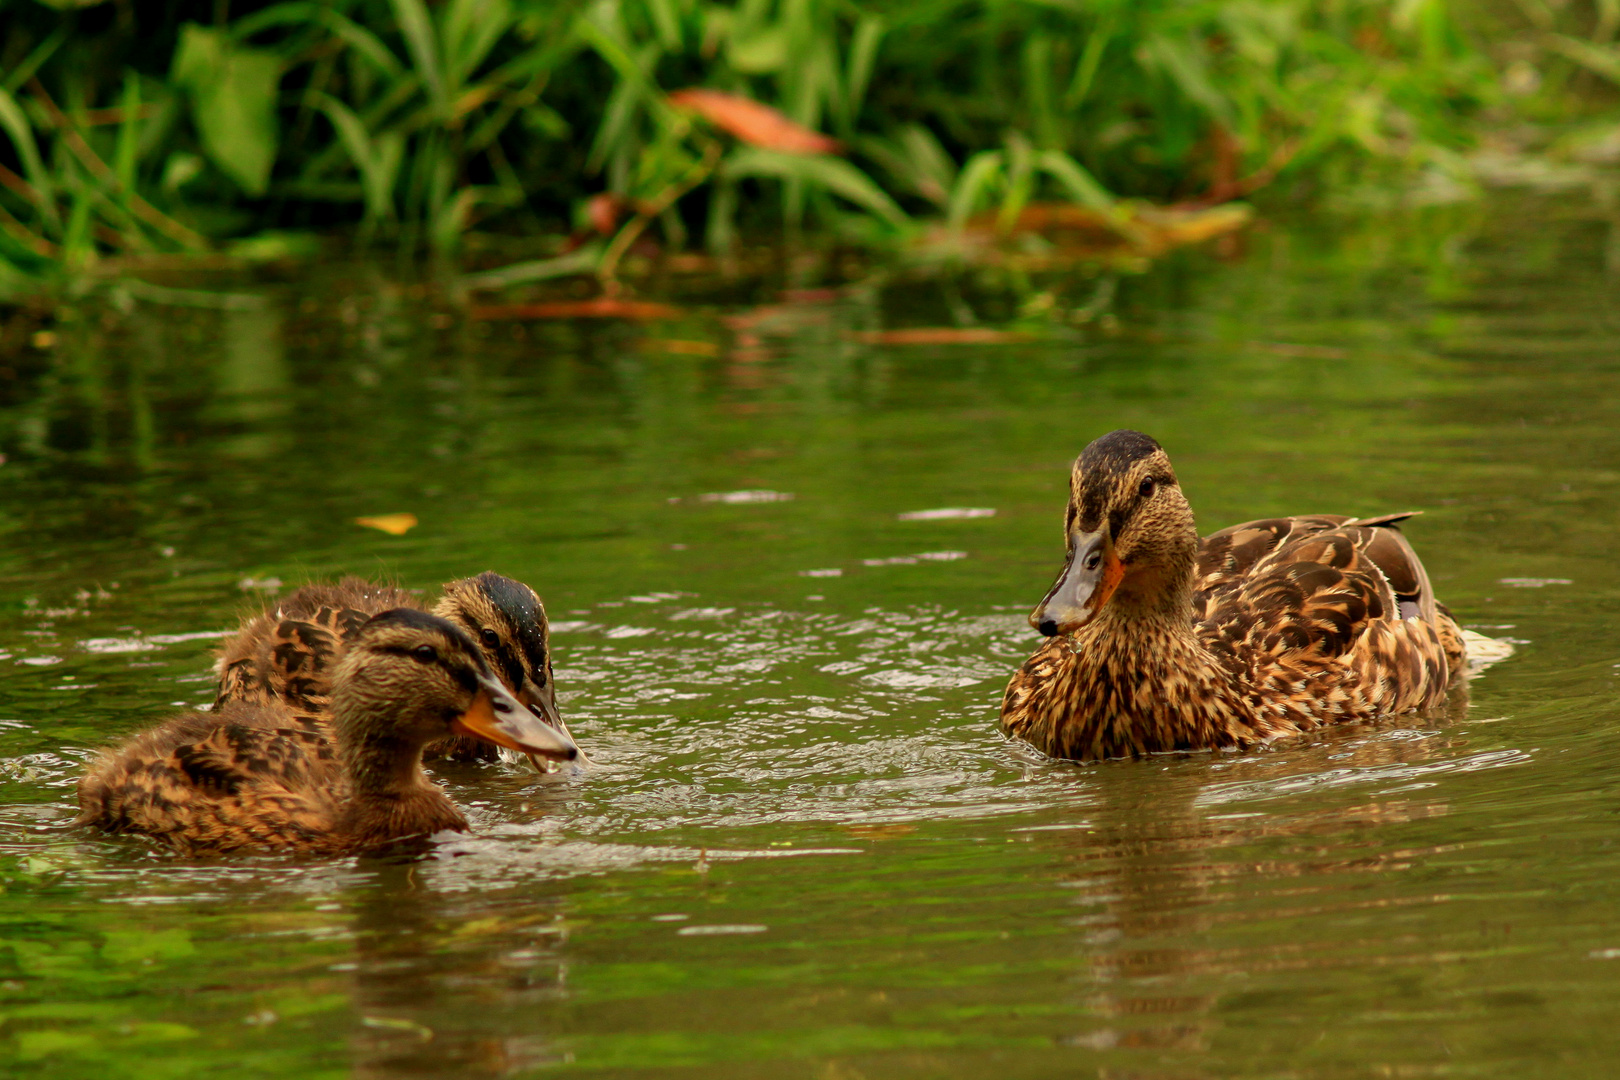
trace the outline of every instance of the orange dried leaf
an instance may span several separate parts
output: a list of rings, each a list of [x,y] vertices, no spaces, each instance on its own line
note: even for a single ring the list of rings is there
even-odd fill
[[[584,318],[611,318],[637,320],[653,320],[674,318],[680,314],[680,309],[665,304],[600,297],[592,300],[576,301],[561,301],[521,304],[480,306],[471,309],[470,316],[475,320],[534,320]]]
[[[841,152],[842,147],[838,141],[795,122],[773,108],[745,97],[711,90],[692,88],[671,93],[668,100],[676,106],[696,113],[712,124],[748,144],[770,150],[795,154],[828,154]]]
[[[394,536],[403,535],[418,524],[418,519],[414,514],[406,513],[393,514],[355,518],[355,524],[379,530]]]

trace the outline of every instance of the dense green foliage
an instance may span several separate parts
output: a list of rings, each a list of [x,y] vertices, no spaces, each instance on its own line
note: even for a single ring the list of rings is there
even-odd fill
[[[1532,0],[1487,26],[1461,23],[1444,0],[1046,0],[354,0],[150,5],[0,0],[0,272],[10,277],[88,263],[105,254],[203,250],[233,239],[274,248],[278,231],[356,224],[360,238],[451,252],[470,229],[603,235],[554,270],[591,269],[649,229],[667,246],[727,247],[742,228],[814,228],[857,243],[894,243],[932,219],[958,228],[989,207],[1005,229],[1031,199],[1065,199],[1122,222],[1119,198],[1217,203],[1280,181],[1293,191],[1425,168],[1463,174],[1462,158],[1483,126],[1522,117],[1567,118],[1620,74],[1617,0],[1552,9]],[[753,99],[841,142],[834,152],[804,152],[723,133],[667,94],[699,86]]]

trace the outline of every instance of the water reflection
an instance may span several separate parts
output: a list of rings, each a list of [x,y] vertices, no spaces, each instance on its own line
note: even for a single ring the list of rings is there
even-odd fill
[[[288,393],[293,376],[286,360],[282,340],[282,319],[279,311],[271,305],[223,313],[219,330],[222,349],[217,362],[217,392],[203,418],[208,422],[233,428],[238,432],[219,440],[219,451],[235,458],[264,460],[284,449],[279,426],[268,422],[287,414],[292,406]]]
[[[344,967],[351,972],[350,1007],[359,1019],[351,1045],[355,1076],[396,1076],[403,1073],[503,1076],[559,1064],[566,1059],[548,1028],[548,1017],[567,996],[566,908],[558,898],[539,896],[445,894],[419,879],[414,862],[377,865],[363,887],[343,900],[352,913],[355,956]]]

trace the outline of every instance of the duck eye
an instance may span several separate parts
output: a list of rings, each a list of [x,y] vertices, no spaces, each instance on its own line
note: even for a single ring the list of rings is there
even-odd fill
[[[1155,489],[1156,482],[1153,478],[1143,479],[1139,487],[1139,497],[1146,498],[1152,495]]]
[[[426,663],[430,663],[434,662],[439,658],[436,650],[433,646],[424,644],[416,647],[411,650],[411,654],[414,659]]]
[[[492,649],[496,649],[500,643],[500,639],[498,634],[494,630],[485,628],[481,632],[481,640],[485,647]]]

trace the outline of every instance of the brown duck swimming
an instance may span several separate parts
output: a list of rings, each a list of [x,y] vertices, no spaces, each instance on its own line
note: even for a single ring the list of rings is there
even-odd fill
[[[231,702],[285,704],[295,710],[321,717],[329,707],[331,673],[357,628],[382,610],[420,606],[420,602],[404,590],[350,576],[336,583],[306,585],[261,614],[248,619],[221,647],[216,711]],[[549,645],[549,628],[543,605],[530,586],[491,572],[447,583],[432,612],[454,623],[478,643],[489,666],[514,695],[553,727],[568,732],[556,708]],[[452,738],[429,746],[426,758],[446,757],[458,760],[495,760],[499,752],[493,745],[469,738]]]
[[[444,830],[467,830],[467,820],[421,769],[423,747],[452,735],[472,736],[528,754],[567,761],[578,753],[571,739],[536,716],[495,679],[475,642],[448,621],[415,609],[399,609],[380,613],[352,631],[348,649],[331,674],[330,721],[299,715],[284,703],[228,703],[218,712],[181,714],[105,754],[79,782],[80,823],[109,832],[147,834],[185,854],[219,854],[245,849],[323,853],[354,852]]]
[[[1199,540],[1193,515],[1163,448],[1146,434],[1121,430],[1099,438],[1084,450],[1073,467],[1065,524],[1067,564],[1029,622],[1050,638],[1012,678],[1002,699],[1001,728],[1053,756],[1089,760],[1180,750],[1248,747],[1330,724],[1374,719],[1437,706],[1465,668],[1462,634],[1447,610],[1436,602],[1426,571],[1397,525],[1411,514],[1366,518],[1320,515],[1261,520],[1234,526]]]

